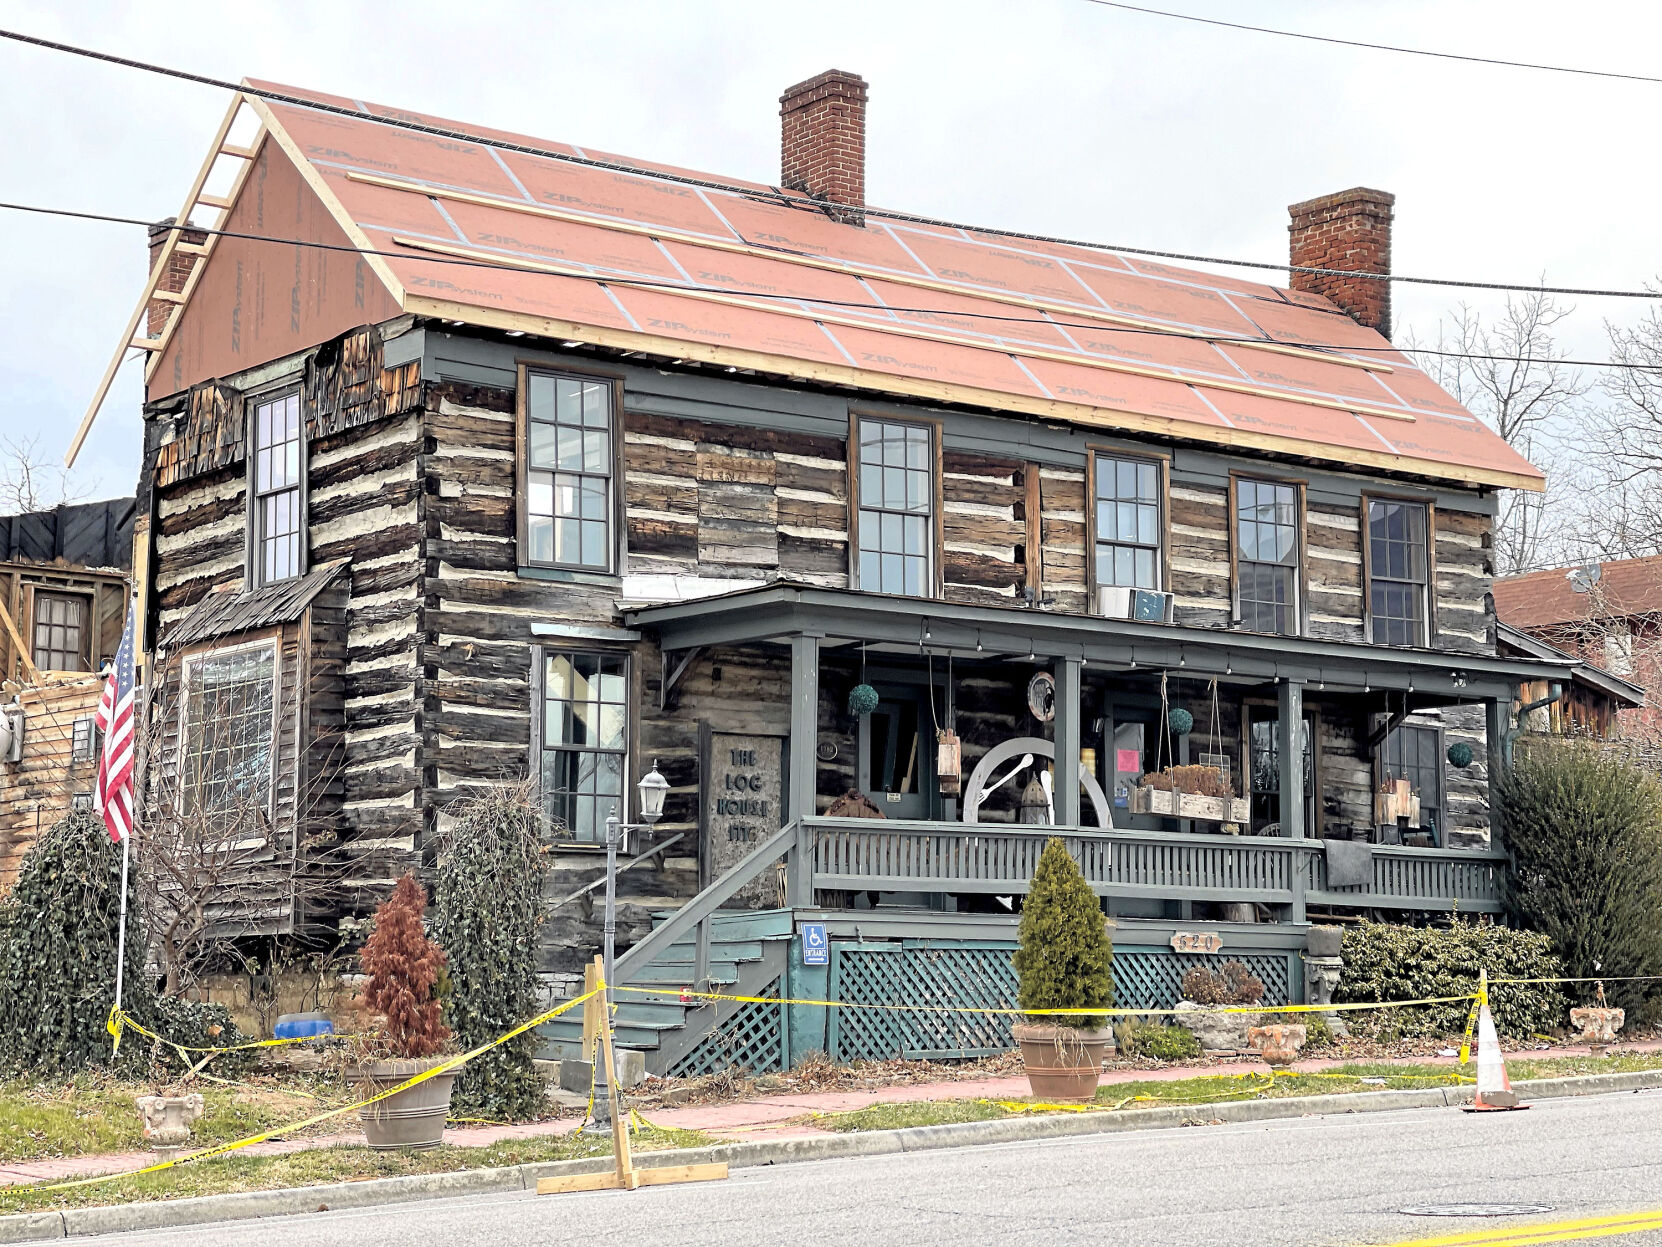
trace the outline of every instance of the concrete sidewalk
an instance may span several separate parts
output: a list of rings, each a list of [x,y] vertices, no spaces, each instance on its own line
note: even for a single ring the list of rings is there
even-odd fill
[[[1022,1098],[1030,1093],[1025,1075],[903,1084],[850,1091],[783,1092],[735,1102],[648,1109],[645,1114],[655,1127],[703,1132],[727,1141],[813,1137],[832,1133],[801,1120],[811,1114],[845,1112],[877,1105],[948,1100]],[[154,1154],[142,1151],[57,1158],[0,1165],[0,1186],[79,1178],[138,1169],[155,1162]],[[1231,1061],[1150,1069],[1120,1068],[1103,1072],[1100,1085],[1270,1073],[1271,1067],[1262,1061],[1244,1058]],[[444,1142],[450,1146],[483,1147],[500,1141],[567,1134],[579,1127],[581,1118],[570,1116],[554,1120],[520,1125],[457,1125],[446,1130]],[[336,1146],[364,1145],[363,1134],[352,1131],[249,1145],[243,1155],[275,1155]],[[1292,1067],[1294,1073],[1318,1073],[1362,1061],[1363,1057],[1301,1060]],[[1458,1058],[1433,1056],[1369,1060],[1368,1064],[1457,1066]],[[1518,1059],[1532,1056],[1570,1057],[1591,1055],[1589,1048],[1568,1046],[1541,1052],[1520,1051],[1508,1054]],[[1621,1044],[1620,1052],[1662,1052],[1662,1039]]]

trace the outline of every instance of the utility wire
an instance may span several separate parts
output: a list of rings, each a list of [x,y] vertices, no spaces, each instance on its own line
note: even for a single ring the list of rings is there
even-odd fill
[[[242,84],[0,28],[2,39],[312,110],[442,138],[609,171],[743,196],[799,210],[822,208],[821,202],[773,188],[765,189],[597,159],[455,129],[364,112],[352,107]],[[941,218],[867,207],[863,214],[871,218],[1013,240],[1074,247],[1172,261],[1321,276],[1357,277],[1358,270],[1336,269],[1141,248],[960,223]],[[1366,274],[1371,279],[1394,283],[1503,292],[1532,292],[1567,296],[1653,299],[1662,298],[1657,292],[1575,287],[1547,287],[1537,283],[1507,283],[1387,274]]]
[[[1086,0],[1101,7],[1243,31],[1375,51],[1382,51],[1470,63],[1648,83],[1662,83],[1662,77],[1569,66],[1511,60],[1370,42],[1253,25],[1197,15],[1164,10],[1110,0]]]
[[[1125,335],[1157,336],[1218,345],[1270,345],[1333,353],[1336,360],[1380,353],[1378,348],[1347,348],[1328,342],[1311,342],[1268,336],[1216,334],[1148,326],[1122,326],[1109,321],[1072,322],[1049,314],[1034,316],[864,302],[778,292],[754,291],[589,272],[558,273],[542,267],[514,263],[512,259],[473,259],[432,254],[415,249],[386,250],[189,225],[179,228],[198,234],[361,256],[419,261],[423,264],[504,271],[651,290],[671,294],[707,294],[746,299],[772,299],[798,304],[990,321]],[[1515,363],[1662,371],[1654,366],[1613,361],[1476,353],[1389,344],[1383,349],[1402,354]],[[88,222],[153,227],[147,219],[0,201],[0,209]],[[870,328],[881,331],[885,322],[873,318]],[[1650,296],[1662,299],[1662,291]]]

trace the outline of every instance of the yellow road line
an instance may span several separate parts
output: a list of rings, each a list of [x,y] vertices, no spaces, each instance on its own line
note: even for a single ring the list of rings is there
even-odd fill
[[[1452,1235],[1401,1241],[1389,1247],[1523,1247],[1527,1244],[1541,1244],[1618,1236],[1662,1229],[1662,1208],[1643,1211],[1614,1214],[1591,1218],[1500,1227]]]

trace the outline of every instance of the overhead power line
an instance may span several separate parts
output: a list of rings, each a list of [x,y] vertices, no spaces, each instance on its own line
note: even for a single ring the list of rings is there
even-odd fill
[[[1648,83],[1662,83],[1662,77],[1614,71],[1513,60],[1356,40],[1255,25],[1107,0],[1086,0],[1101,7],[1236,30],[1374,51],[1381,51],[1468,63]]]
[[[362,112],[351,107],[242,84],[0,28],[1,39],[286,104],[422,134],[623,174],[762,199],[795,209],[816,208],[818,202],[771,188],[766,189],[604,160],[406,119]],[[1335,269],[1142,248],[961,223],[940,218],[867,207],[866,217],[1019,241],[1043,243],[1171,261],[1320,276],[1356,277],[1357,270]],[[1578,287],[1550,287],[1535,283],[1492,282],[1392,274],[1367,274],[1369,278],[1393,283],[1500,292],[1526,292],[1568,296],[1653,299],[1662,298],[1660,292]]]
[[[1219,345],[1260,345],[1289,347],[1329,353],[1347,349],[1330,342],[1310,342],[1259,335],[1211,334],[1183,329],[1115,324],[1109,321],[1069,321],[1048,313],[1035,316],[933,307],[873,303],[769,291],[736,290],[732,288],[590,272],[554,273],[545,266],[515,263],[512,258],[476,259],[438,255],[409,249],[388,250],[191,225],[186,229],[204,235],[362,256],[419,261],[423,264],[514,272],[529,275],[593,281],[604,284],[676,294],[706,294],[755,300],[776,300],[806,305],[945,317],[1129,335],[1160,336]],[[1605,360],[1589,360],[1464,352],[1390,344],[1388,349],[1405,354],[1499,362],[1659,371],[1644,365]],[[149,219],[0,201],[0,210],[90,222],[152,228]],[[1358,347],[1357,354],[1378,353]],[[881,328],[882,321],[873,321],[872,328]]]

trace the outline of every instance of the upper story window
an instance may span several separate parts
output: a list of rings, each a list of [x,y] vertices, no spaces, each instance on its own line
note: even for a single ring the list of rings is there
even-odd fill
[[[1095,459],[1095,573],[1097,586],[1116,586],[1157,590],[1162,588],[1162,511],[1159,466],[1153,462],[1098,454]]]
[[[250,551],[249,556],[250,584],[255,587],[302,575],[305,524],[303,490],[303,444],[298,391],[254,403],[251,421]]]
[[[1428,545],[1429,512],[1425,503],[1384,499],[1366,500],[1368,527],[1368,606],[1371,641],[1376,644],[1409,646],[1428,644],[1430,564]]]
[[[89,669],[89,601],[80,595],[52,593],[37,590],[33,596],[32,660],[36,668],[43,671],[84,671]]]
[[[858,423],[858,587],[863,590],[912,596],[930,596],[934,586],[935,473],[932,427],[862,418]]]
[[[276,690],[276,645],[270,641],[186,657],[182,667],[183,698],[181,802],[182,814],[207,813],[226,818],[234,830],[269,813],[273,788]]]
[[[1296,485],[1238,477],[1235,483],[1236,590],[1238,619],[1245,628],[1258,632],[1293,635],[1299,632],[1300,531],[1298,491]]]
[[[526,466],[522,557],[527,564],[611,571],[614,555],[614,501],[613,386],[609,381],[528,371],[524,388]]]
[[[539,779],[544,808],[553,826],[566,829],[579,841],[604,842],[607,816],[627,817],[624,802],[628,739],[628,686],[627,659],[623,654],[544,650],[542,659]]]

